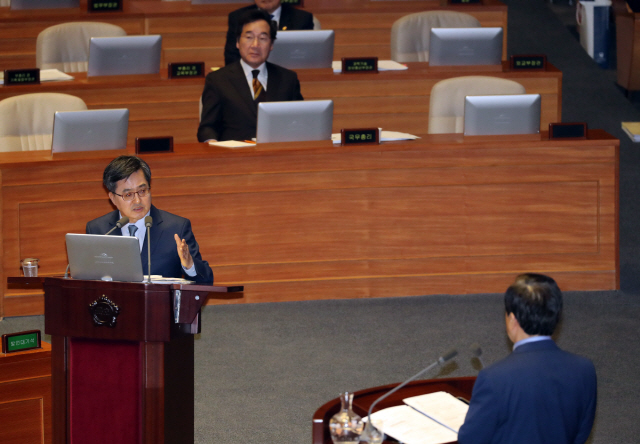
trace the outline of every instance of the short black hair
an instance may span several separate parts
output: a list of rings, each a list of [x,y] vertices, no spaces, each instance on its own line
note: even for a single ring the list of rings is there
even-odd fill
[[[506,314],[513,313],[521,328],[529,335],[552,335],[561,317],[563,305],[562,293],[554,280],[546,275],[531,273],[519,275],[514,282],[507,290],[504,298]]]
[[[117,182],[127,178],[139,170],[142,170],[149,187],[151,183],[151,172],[147,163],[143,160],[136,156],[130,156],[124,155],[118,157],[109,163],[109,164],[105,169],[103,175],[103,184],[111,193],[115,193],[117,186]]]
[[[236,41],[240,41],[239,40],[242,34],[242,31],[245,25],[251,23],[261,20],[265,21],[269,24],[270,30],[270,38],[272,43],[276,40],[277,28],[277,23],[272,19],[270,14],[264,10],[258,9],[250,9],[241,15],[237,23],[236,32]]]

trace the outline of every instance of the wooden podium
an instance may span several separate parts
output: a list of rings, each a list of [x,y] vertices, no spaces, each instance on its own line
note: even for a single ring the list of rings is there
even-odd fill
[[[88,281],[58,278],[45,278],[45,332],[52,338],[53,444],[118,443],[123,444],[194,443],[194,335],[200,331],[200,309],[211,292],[221,299],[239,298],[243,287],[228,287]]]

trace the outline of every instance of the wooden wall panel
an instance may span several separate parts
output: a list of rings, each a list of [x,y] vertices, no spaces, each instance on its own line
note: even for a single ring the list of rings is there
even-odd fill
[[[305,299],[503,291],[503,283],[524,270],[563,275],[565,289],[610,289],[618,287],[618,208],[617,203],[618,141],[602,132],[591,132],[590,141],[549,141],[539,137],[500,137],[424,136],[423,140],[346,148],[322,142],[260,145],[244,150],[228,150],[200,145],[177,145],[174,155],[145,155],[153,171],[152,188],[153,201],[158,207],[190,218],[203,255],[213,267],[217,284],[246,284],[243,302],[257,302]],[[41,257],[41,274],[60,274],[66,265],[64,233],[83,232],[86,221],[112,210],[100,180],[103,169],[112,156],[105,153],[78,154],[64,158],[7,164],[2,169],[3,272],[13,276],[21,256]],[[21,290],[5,290],[5,315],[40,311],[39,295]]]

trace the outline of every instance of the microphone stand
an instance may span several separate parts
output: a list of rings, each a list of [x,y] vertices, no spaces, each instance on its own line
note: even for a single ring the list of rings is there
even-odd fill
[[[146,218],[145,216],[145,225],[147,229],[147,234],[148,266],[148,276],[147,283],[151,284],[151,256],[150,252],[151,248],[150,241],[150,228],[152,225],[152,220],[151,216],[147,216]]]

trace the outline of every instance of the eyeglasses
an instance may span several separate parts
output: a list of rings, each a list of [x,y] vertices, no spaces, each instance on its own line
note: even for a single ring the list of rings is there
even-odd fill
[[[143,188],[143,189],[136,191],[128,192],[122,195],[121,194],[113,193],[114,194],[122,198],[122,200],[126,202],[134,200],[136,194],[137,194],[139,198],[143,198],[150,192],[150,188]]]
[[[260,44],[266,44],[271,42],[271,40],[270,36],[265,34],[261,34],[256,36],[253,34],[246,34],[241,37],[244,42],[249,43],[253,43],[253,41],[257,38]]]

